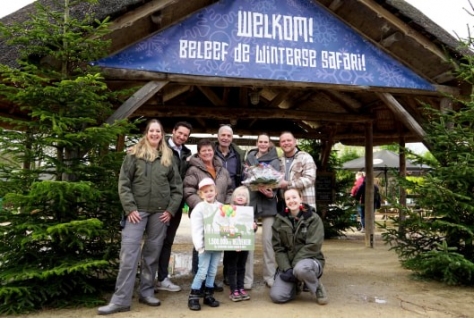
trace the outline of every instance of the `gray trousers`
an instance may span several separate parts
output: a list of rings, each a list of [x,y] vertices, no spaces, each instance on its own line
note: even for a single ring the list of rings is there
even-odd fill
[[[272,282],[276,271],[276,267],[275,256],[272,244],[272,226],[275,218],[272,216],[262,217],[262,236],[263,258],[263,278],[265,282]],[[249,286],[253,285],[254,279],[254,251],[250,251],[246,263],[246,268],[245,273],[244,284]]]
[[[298,262],[293,269],[293,273],[299,282],[304,282],[312,294],[315,295],[319,282],[319,278],[322,274],[322,268],[318,260],[310,259],[303,259]],[[270,298],[275,303],[285,303],[295,298],[297,290],[297,283],[283,281],[280,277],[278,272],[275,278],[274,283],[270,290]]]
[[[145,212],[139,212],[142,221],[135,223],[131,223],[127,220],[124,228],[122,231],[122,236],[120,256],[120,265],[115,288],[115,292],[111,299],[111,303],[121,306],[130,306],[132,301],[133,292],[139,259],[141,254],[141,259],[140,282],[139,295],[145,297],[154,296],[154,280],[158,265],[158,261],[167,231],[167,225],[160,221],[161,213],[150,214]],[[142,240],[145,233],[146,235],[144,243],[142,250],[141,248]]]

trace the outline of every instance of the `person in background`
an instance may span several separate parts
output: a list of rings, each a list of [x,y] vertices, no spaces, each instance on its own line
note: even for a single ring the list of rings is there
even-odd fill
[[[241,185],[242,177],[242,172],[244,155],[244,151],[237,146],[233,141],[233,131],[230,125],[221,125],[218,131],[217,137],[217,141],[214,148],[215,156],[222,161],[224,168],[227,169],[232,180],[232,190]],[[223,271],[224,283],[228,284],[226,273],[227,263],[224,255],[223,264]]]
[[[200,300],[201,292],[201,288],[204,283],[205,287],[204,294],[204,299],[203,303],[212,307],[218,307],[220,303],[214,298],[214,283],[218,266],[222,253],[221,251],[211,251],[205,250],[205,243],[204,238],[205,228],[205,224],[204,220],[212,215],[222,205],[216,199],[218,193],[213,178],[206,177],[201,180],[198,185],[198,196],[203,200],[194,206],[191,216],[191,230],[193,245],[199,256],[198,268],[196,272],[191,286],[191,290],[188,299],[188,309],[197,311],[201,309]]]
[[[360,215],[362,227],[360,232],[365,233],[365,194],[366,182],[366,178],[365,176],[361,179],[363,179],[362,183],[358,189],[354,197],[356,199],[358,206],[358,208]],[[381,199],[379,189],[377,185],[377,181],[374,184],[374,209],[377,209],[381,207]]]
[[[315,190],[316,174],[317,167],[311,155],[306,152],[300,150],[297,146],[297,141],[291,132],[286,131],[281,133],[280,138],[280,146],[285,154],[281,159],[281,171],[285,177],[280,183],[280,187],[283,192],[288,189],[295,188],[301,192],[303,202],[311,206],[316,210],[316,194]],[[324,285],[319,281],[318,291],[317,295],[322,296],[326,295],[326,291]],[[327,297],[322,297],[318,300],[327,300]],[[285,202],[280,197],[280,202]]]
[[[136,144],[130,148],[122,164],[119,177],[118,190],[123,209],[127,217],[122,232],[122,238],[120,256],[120,264],[114,293],[109,304],[98,308],[98,315],[106,315],[130,310],[138,264],[141,255],[140,284],[138,290],[139,302],[152,306],[160,306],[160,300],[154,297],[154,280],[158,266],[158,262],[169,222],[179,207],[183,196],[181,178],[173,162],[172,152],[164,140],[165,134],[161,123],[155,119],[148,122],[144,136]],[[142,240],[146,233],[145,241],[142,248]]]
[[[363,171],[358,171],[355,175],[355,179],[353,187],[351,189],[351,196],[354,197],[356,196],[357,191],[362,184],[364,180],[365,174]]]
[[[157,282],[155,287],[155,291],[164,290],[174,292],[180,291],[181,287],[173,283],[169,277],[169,273],[168,272],[172,246],[182,217],[182,212],[185,202],[184,197],[179,208],[171,220],[168,227],[166,237],[164,241],[159,260]],[[187,160],[191,155],[191,150],[185,146],[192,129],[192,125],[187,122],[181,121],[176,123],[173,129],[171,137],[167,141],[168,145],[173,152],[173,156],[174,162],[177,166],[181,178],[184,179],[188,164]]]
[[[183,190],[185,200],[189,207],[191,215],[194,208],[201,200],[197,192],[199,182],[204,178],[208,177],[214,180],[217,188],[217,200],[222,203],[226,204],[230,203],[233,190],[232,183],[229,173],[223,166],[221,160],[214,155],[213,143],[207,139],[201,139],[197,145],[197,153],[190,157],[189,162],[189,167],[183,181]],[[198,264],[197,251],[193,250],[193,257],[192,270],[195,275],[196,273]],[[216,285],[215,290],[219,292],[223,291],[223,287]]]
[[[278,303],[284,303],[294,299],[300,289],[300,283],[304,283],[308,288],[312,295],[316,296],[316,302],[320,304],[326,304],[328,300],[321,300],[327,297],[318,295],[318,283],[323,273],[323,269],[325,262],[324,256],[321,250],[324,238],[324,227],[323,222],[312,206],[302,202],[302,195],[300,191],[296,189],[287,189],[284,193],[284,198],[286,206],[284,212],[279,212],[272,227],[273,235],[272,241],[275,252],[275,256],[278,268],[274,284],[270,290],[270,297],[273,302]]]
[[[269,288],[273,285],[276,268],[275,257],[272,244],[272,230],[271,228],[277,213],[277,189],[269,189],[261,186],[258,191],[250,191],[250,206],[254,207],[255,218],[261,219],[262,227],[263,264],[263,278],[265,283]],[[257,165],[261,163],[271,166],[277,171],[280,171],[280,160],[276,149],[273,145],[268,134],[264,133],[257,136],[257,148],[250,150],[244,163],[248,166]],[[252,288],[254,278],[254,251],[249,251],[249,256],[247,259],[244,284],[246,289]]]
[[[355,178],[354,184],[351,190],[351,196],[355,198],[358,190],[363,183],[365,177],[365,173],[361,171],[360,171],[356,173]],[[365,215],[363,207],[360,202],[357,202],[357,211],[360,217],[361,223],[361,230],[360,230],[363,234],[365,231]]]
[[[250,251],[224,251],[224,255],[228,263],[227,266],[227,276],[230,288],[230,292],[229,299],[235,302],[251,299],[244,288],[244,281],[246,270],[246,262]],[[239,186],[234,191],[232,197],[232,204],[239,206],[248,206],[250,197],[248,188],[245,186]],[[255,221],[253,227],[255,232],[258,226]]]

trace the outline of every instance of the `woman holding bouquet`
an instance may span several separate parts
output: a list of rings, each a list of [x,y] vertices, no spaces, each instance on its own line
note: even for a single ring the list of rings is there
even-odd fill
[[[271,189],[264,186],[260,186],[258,191],[250,191],[250,206],[254,206],[254,219],[261,218],[262,224],[263,265],[263,278],[267,286],[270,287],[273,285],[276,268],[275,259],[272,243],[272,225],[277,212],[277,199],[276,195],[277,189]],[[257,148],[250,150],[245,161],[246,166],[252,166],[260,164],[265,164],[270,166],[278,172],[280,171],[280,161],[277,151],[266,132],[259,135],[256,144]],[[254,256],[254,251],[250,251],[247,259],[244,285],[245,289],[251,289],[254,278],[253,274]]]

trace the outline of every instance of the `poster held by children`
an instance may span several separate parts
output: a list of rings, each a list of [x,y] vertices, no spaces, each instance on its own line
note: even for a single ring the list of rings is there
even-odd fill
[[[204,226],[205,250],[226,251],[254,250],[255,237],[254,230],[253,207],[249,206],[221,205],[212,212],[205,214]]]

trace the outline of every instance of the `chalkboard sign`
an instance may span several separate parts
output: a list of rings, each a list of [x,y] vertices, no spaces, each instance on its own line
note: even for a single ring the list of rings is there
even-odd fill
[[[335,176],[333,172],[318,172],[316,180],[316,199],[318,204],[325,203],[330,203],[334,202],[334,192]]]

